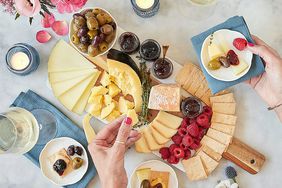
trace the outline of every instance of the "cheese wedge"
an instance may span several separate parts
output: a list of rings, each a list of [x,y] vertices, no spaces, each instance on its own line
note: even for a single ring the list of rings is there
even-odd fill
[[[143,133],[141,131],[142,136],[141,137],[138,141],[135,142],[135,149],[137,152],[144,153],[150,153],[151,151],[149,148],[149,146],[147,144]]]
[[[220,154],[221,156],[222,154],[225,150],[227,147],[227,146],[207,136],[204,136],[201,141],[201,144],[204,145],[205,145],[212,149],[216,152]]]
[[[213,112],[215,112],[225,114],[234,115],[236,110],[236,103],[221,103],[215,102],[212,104],[212,108]]]
[[[158,144],[162,145],[163,144],[167,143],[170,139],[167,138],[160,134],[156,129],[151,126],[150,127],[152,135]]]
[[[176,134],[177,130],[178,129],[172,129],[168,127],[167,127],[161,123],[158,122],[158,121],[154,121],[151,123],[151,127],[152,126],[162,135],[166,138],[169,139],[174,135]]]
[[[204,152],[202,151],[201,151],[196,155],[199,156],[200,156],[202,162],[204,167],[207,174],[208,175],[212,173],[218,165],[219,163],[212,158]]]
[[[182,120],[182,118],[176,116],[163,111],[159,111],[159,112],[156,118],[154,119],[167,127],[171,128],[172,129],[178,129],[181,124]]]
[[[239,75],[245,71],[249,66],[244,60],[240,59],[239,58],[240,63],[239,64],[235,66],[231,65],[232,71],[233,71],[235,75]]]
[[[92,115],[90,114],[86,114],[83,119],[83,127],[87,141],[89,142],[87,143],[90,143],[95,139],[96,135],[96,134],[90,123],[90,121],[92,117]]]
[[[94,86],[98,79],[100,74],[100,72],[97,72],[96,74],[85,90],[82,94],[78,102],[77,102],[72,110],[73,112],[78,114],[82,114],[85,109],[85,108],[87,104],[87,102],[91,92],[91,88]]]
[[[66,42],[63,40],[59,40],[53,49],[49,57],[48,66],[48,72],[56,72],[80,70],[89,69],[93,69],[97,67],[91,63],[82,55]]]
[[[52,83],[56,83],[65,81],[73,79],[89,74],[97,72],[97,70],[95,69],[86,69],[84,70],[80,70],[65,72],[57,72],[49,73],[49,81],[52,85]]]
[[[186,174],[190,181],[195,181],[205,179],[207,178],[207,174],[204,168],[204,166],[201,160],[200,156],[196,156],[186,160],[182,160],[182,163],[184,167]]]
[[[147,145],[148,145],[150,150],[157,150],[163,147],[163,145],[158,144],[154,138],[153,137],[149,128],[150,127],[147,127],[143,129],[144,137],[146,141]]]
[[[230,141],[231,143],[232,138],[233,137],[229,135],[216,130],[212,128],[209,128],[207,133],[206,135],[221,143],[225,145],[229,145]]]
[[[232,136],[234,135],[235,128],[236,127],[232,125],[228,125],[219,123],[211,123],[211,128],[212,128],[221,132],[228,134]]]
[[[90,83],[91,85],[92,80],[95,79],[95,75],[92,75],[92,76],[88,78],[82,82],[71,89],[69,91],[58,97],[59,101],[69,110],[72,111],[72,110],[75,106],[85,91],[87,94],[88,87]],[[90,94],[90,89],[89,91],[89,96]]]
[[[202,150],[204,152],[216,161],[219,162],[222,157],[222,155],[218,153],[209,147],[205,145],[203,145],[200,150]]]
[[[236,123],[237,117],[233,115],[222,114],[218,113],[213,113],[213,115],[211,121],[213,123],[221,123],[231,125],[235,125]]]
[[[235,101],[233,93],[229,93],[224,95],[214,96],[210,97],[211,104],[212,103],[216,102],[223,103],[234,103]]]
[[[55,96],[58,97],[65,93],[77,85],[81,83],[88,78],[93,76],[93,73],[89,73],[91,74],[84,75],[80,77],[64,81],[65,82],[60,82],[51,84],[52,89]]]
[[[109,95],[112,97],[114,97],[120,93],[121,91],[116,84],[112,83],[110,83],[108,87],[109,91]]]
[[[189,87],[188,90],[190,94],[195,95],[196,92],[199,88],[201,84],[205,78],[202,73],[195,75],[194,79],[193,77],[193,81],[192,83]]]

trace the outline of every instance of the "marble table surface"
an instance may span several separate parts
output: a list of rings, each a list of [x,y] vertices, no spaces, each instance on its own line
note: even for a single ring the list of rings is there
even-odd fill
[[[244,16],[252,33],[257,35],[266,41],[282,55],[282,0],[258,0],[254,1],[240,0],[234,0],[230,1],[220,0],[214,5],[207,7],[194,6],[186,0],[161,0],[161,7],[158,15],[149,19],[143,19],[137,16],[133,11],[129,0],[89,0],[86,6],[100,6],[112,13],[120,26],[126,30],[134,32],[144,38],[154,38],[162,44],[170,44],[169,56],[181,64],[191,61],[197,63],[196,55],[190,41],[191,37],[221,22],[234,15],[240,15]],[[0,47],[0,112],[4,112],[19,93],[31,89],[45,97],[81,126],[81,118],[67,111],[58,101],[46,86],[48,56],[52,47],[60,37],[52,33],[53,38],[48,44],[39,44],[35,39],[35,35],[38,30],[42,29],[39,17],[35,19],[33,25],[29,26],[28,20],[23,18],[15,21],[13,17],[1,12],[0,27],[0,34],[1,38]],[[282,144],[282,126],[274,112],[269,112],[266,105],[248,85],[241,84],[233,87],[238,105],[238,121],[235,136],[259,151],[265,155],[267,159],[262,171],[256,175],[251,175],[237,167],[238,173],[238,181],[241,187],[247,188],[252,187],[260,188],[265,187],[280,187],[281,183],[282,155],[282,147],[278,145]],[[57,187],[43,177],[39,169],[23,156],[11,155],[1,155],[0,160],[0,187],[19,188],[49,188]],[[19,77],[9,72],[5,65],[5,54],[9,47],[18,42],[25,42],[34,46],[40,52],[41,63],[37,71],[27,77]],[[196,182],[189,182],[184,173],[176,169],[180,188],[214,187],[217,181],[224,178],[224,168],[231,163],[221,159],[220,165],[207,180]],[[138,163],[157,158],[152,154],[136,154],[133,149],[127,151],[125,167],[129,176]],[[88,187],[100,187],[99,178],[95,177]],[[68,19],[72,16],[67,14],[63,15],[56,14],[57,19]],[[96,132],[103,126],[99,123],[95,122]]]

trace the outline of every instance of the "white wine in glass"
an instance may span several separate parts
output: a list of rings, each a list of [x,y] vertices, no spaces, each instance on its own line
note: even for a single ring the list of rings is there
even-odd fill
[[[26,153],[32,149],[36,143],[38,139],[39,135],[39,127],[37,121],[33,115],[33,114],[26,110],[21,108],[15,107],[16,108],[11,108],[6,112],[0,115],[0,154],[9,153],[22,154]]]

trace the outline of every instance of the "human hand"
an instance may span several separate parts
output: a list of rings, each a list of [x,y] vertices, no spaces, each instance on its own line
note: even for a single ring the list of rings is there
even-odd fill
[[[255,90],[260,96],[268,105],[271,108],[276,107],[275,110],[281,122],[282,120],[282,104],[282,89],[282,60],[279,54],[272,48],[263,41],[256,36],[252,36],[257,45],[249,43],[247,49],[253,53],[260,56],[264,60],[265,64],[265,72],[262,74],[247,81]]]
[[[128,181],[127,175],[124,166],[124,159],[126,150],[138,140],[141,136],[138,132],[132,129],[132,119],[128,117],[126,118],[123,116],[103,128],[97,135],[93,142],[89,144],[88,149],[90,153],[100,178],[102,187],[105,188],[126,188]]]

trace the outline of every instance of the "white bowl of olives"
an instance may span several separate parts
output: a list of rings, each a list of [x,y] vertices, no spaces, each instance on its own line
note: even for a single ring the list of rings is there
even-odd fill
[[[117,39],[117,26],[116,21],[110,13],[104,9],[97,7],[91,8],[86,8],[77,13],[73,14],[73,17],[70,23],[69,39],[72,45],[85,56],[89,56],[93,57],[107,53],[114,45]]]

